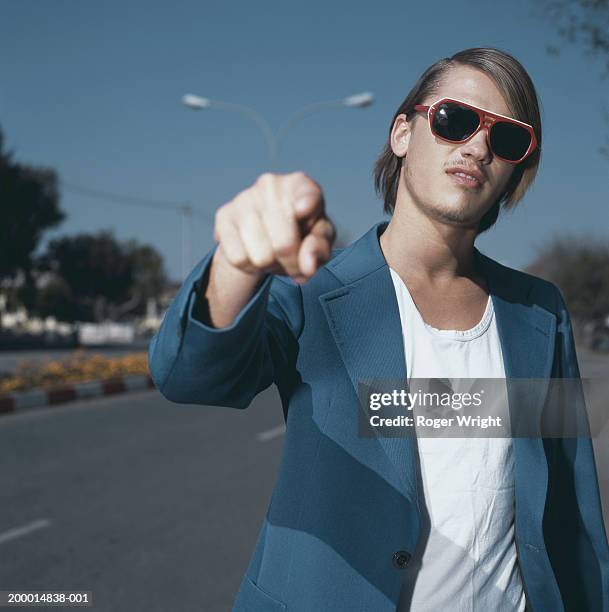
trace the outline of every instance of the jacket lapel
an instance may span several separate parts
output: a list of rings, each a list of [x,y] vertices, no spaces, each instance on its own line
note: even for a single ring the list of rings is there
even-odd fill
[[[556,331],[556,315],[535,303],[533,281],[525,283],[523,278],[476,250],[476,254],[485,273],[493,303],[504,363],[513,436],[514,469],[517,533],[527,542],[539,542],[548,483],[548,466],[542,438],[538,436],[522,437],[522,431],[530,431],[531,424],[540,424],[542,410],[547,396],[549,379],[552,373]],[[514,383],[514,379],[538,379],[535,384]]]
[[[333,336],[356,393],[358,393],[360,383],[369,380],[381,380],[402,381],[405,386],[407,379],[402,330],[397,302],[388,266],[384,265],[363,279],[320,296],[321,301]],[[416,492],[415,450],[414,441],[409,437],[388,437],[378,433],[376,429],[371,428],[398,473],[403,487],[402,493],[415,500]]]

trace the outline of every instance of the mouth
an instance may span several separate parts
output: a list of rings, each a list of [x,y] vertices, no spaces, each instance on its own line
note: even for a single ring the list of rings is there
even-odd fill
[[[459,185],[473,189],[479,189],[482,185],[480,181],[474,177],[470,176],[465,173],[457,172],[448,172],[446,173],[453,182]]]

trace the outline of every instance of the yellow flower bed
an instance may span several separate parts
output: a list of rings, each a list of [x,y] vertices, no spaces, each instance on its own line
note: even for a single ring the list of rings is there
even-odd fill
[[[99,354],[86,354],[84,349],[77,349],[70,357],[61,361],[56,360],[42,363],[23,361],[19,364],[17,370],[14,375],[0,380],[0,394],[31,389],[38,387],[43,387],[47,388],[66,383],[73,383],[124,376],[148,375],[147,352],[133,353],[118,357],[105,357]]]

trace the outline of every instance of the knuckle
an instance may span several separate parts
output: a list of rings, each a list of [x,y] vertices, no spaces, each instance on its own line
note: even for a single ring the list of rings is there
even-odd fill
[[[256,180],[256,184],[261,185],[265,185],[271,181],[273,176],[272,173],[271,173],[267,171],[258,176]]]
[[[233,250],[229,249],[225,251],[225,255],[230,264],[239,269],[243,269],[247,267],[249,263],[247,256],[241,252],[236,252]]]
[[[271,251],[265,251],[249,255],[250,259],[255,266],[260,269],[264,268],[269,267],[274,263],[274,258]]]
[[[310,188],[312,192],[320,194],[321,192],[321,188],[318,182],[316,181],[312,178],[307,175],[305,175],[305,177]]]
[[[244,215],[249,211],[256,208],[259,199],[257,189],[251,189],[240,193],[233,203],[230,211],[235,224],[239,225]]]

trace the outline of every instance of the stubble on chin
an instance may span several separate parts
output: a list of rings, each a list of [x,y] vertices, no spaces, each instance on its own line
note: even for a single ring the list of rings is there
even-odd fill
[[[430,199],[431,193],[420,193],[416,186],[418,183],[413,181],[411,169],[406,162],[404,163],[403,172],[404,189],[409,193],[412,201],[419,211],[426,216],[440,223],[468,228],[477,227],[480,219],[480,213],[476,211],[476,207],[470,202],[449,204],[445,201]]]
[[[469,203],[464,205],[455,204],[453,207],[444,203],[436,203],[427,206],[427,214],[436,220],[446,224],[457,225],[463,227],[476,227],[479,222],[479,215]]]

